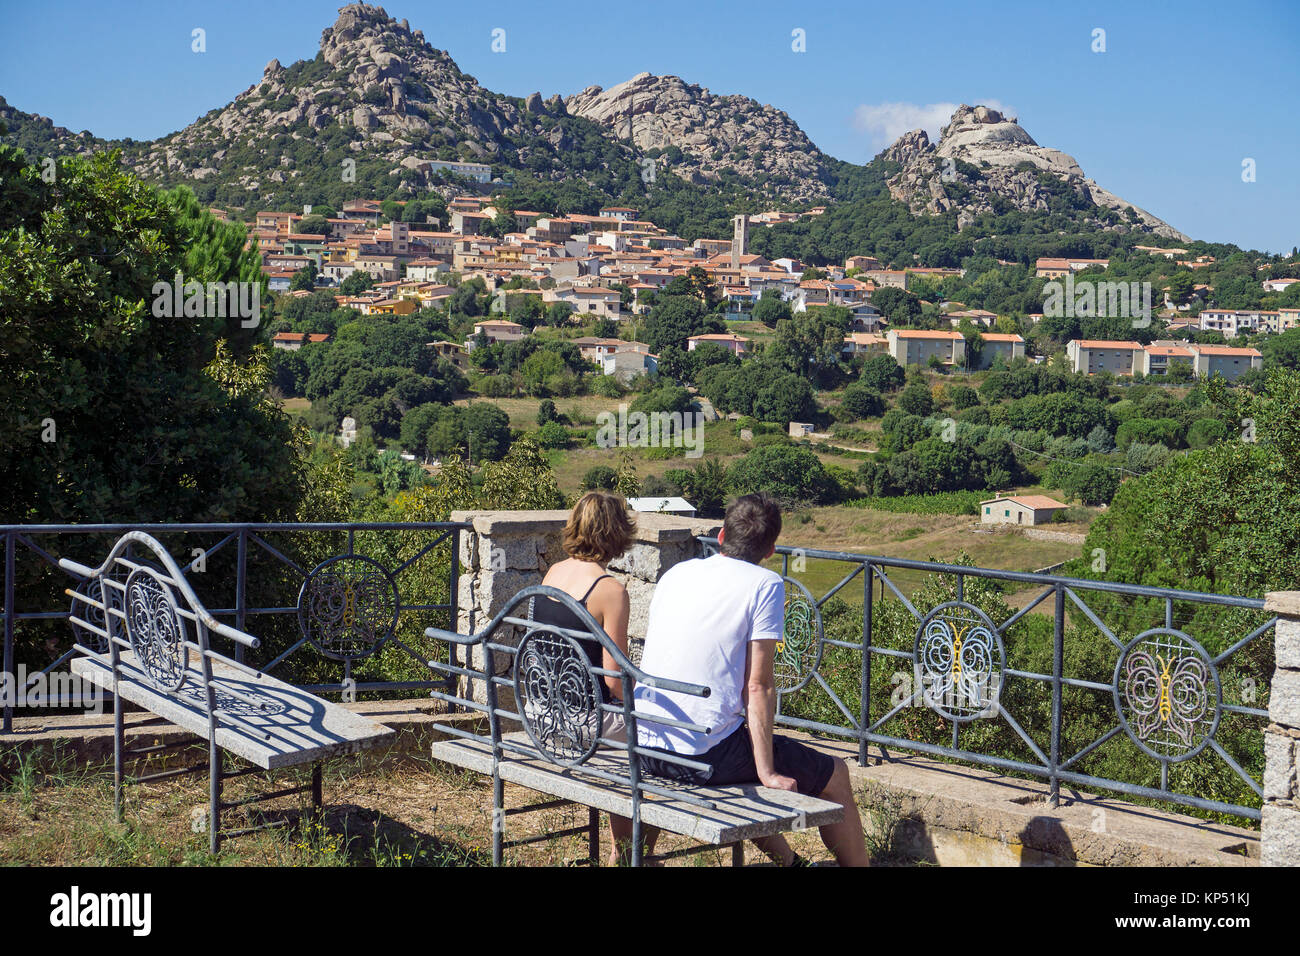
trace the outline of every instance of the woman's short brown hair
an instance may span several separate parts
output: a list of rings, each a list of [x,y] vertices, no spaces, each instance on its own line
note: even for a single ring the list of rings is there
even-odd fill
[[[635,523],[629,514],[627,504],[622,496],[604,491],[597,490],[586,493],[575,505],[563,533],[563,548],[569,556],[576,559],[604,563],[623,554],[634,541]]]

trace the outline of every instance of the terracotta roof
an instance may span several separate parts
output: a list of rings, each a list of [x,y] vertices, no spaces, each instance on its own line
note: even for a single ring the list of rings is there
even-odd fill
[[[964,338],[960,332],[937,330],[894,330],[894,334],[900,338],[911,339],[933,339],[937,338],[955,340]]]
[[[1195,348],[1198,353],[1208,355],[1254,357],[1262,357],[1261,352],[1255,349],[1212,345],[1196,345]]]
[[[1044,495],[1023,495],[1017,496],[1005,495],[979,502],[983,505],[1005,500],[1012,501],[1032,509],[1060,509],[1068,507],[1063,503]]]

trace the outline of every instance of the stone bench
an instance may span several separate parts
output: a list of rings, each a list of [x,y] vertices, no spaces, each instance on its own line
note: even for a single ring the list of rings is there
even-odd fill
[[[122,536],[96,569],[64,558],[59,566],[83,581],[80,586],[67,592],[75,604],[69,619],[78,637],[72,672],[114,695],[114,809],[119,821],[122,817],[123,766],[127,757],[150,757],[191,744],[186,742],[125,750],[121,700],[129,701],[208,742],[209,806],[207,826],[211,853],[218,853],[221,840],[283,822],[223,832],[219,823],[223,810],[311,790],[313,807],[321,806],[321,759],[371,747],[392,733],[391,729],[217,652],[209,646],[212,633],[254,650],[259,639],[216,620],[194,593],[177,563],[155,538],[135,530]],[[282,769],[312,762],[312,782],[232,802],[222,801],[222,780],[257,772]],[[133,783],[202,771],[203,764],[130,778]],[[246,769],[226,771],[222,755],[223,750],[251,765]],[[137,546],[150,553],[149,560],[133,556]]]
[[[431,667],[464,680],[464,694],[433,693],[435,697],[485,715],[486,733],[439,725],[449,738],[432,744],[432,758],[490,776],[493,782],[493,861],[499,866],[506,848],[573,835],[587,836],[589,864],[599,863],[599,810],[631,819],[633,826],[631,864],[663,860],[715,847],[731,847],[733,864],[743,863],[742,841],[838,822],[844,811],[837,803],[753,784],[721,787],[689,786],[644,775],[640,758],[649,755],[681,765],[707,766],[687,757],[675,757],[599,736],[602,713],[621,713],[628,727],[627,738],[635,743],[638,720],[702,732],[709,728],[636,712],[633,695],[634,683],[695,696],[708,696],[710,689],[646,674],[629,661],[579,602],[558,589],[534,585],[517,593],[483,630],[471,636],[429,627],[426,636],[469,648],[467,667],[429,661]],[[504,839],[507,816],[566,805],[587,806],[587,825],[510,841]],[[516,615],[514,609],[544,595],[565,604],[583,622],[584,631],[569,630]],[[700,845],[643,859],[643,828],[645,824],[699,841]],[[507,810],[504,805],[504,784],[510,782],[555,798],[539,805]],[[595,638],[610,654],[619,669],[611,672],[591,664],[578,641]],[[606,676],[621,679],[623,704],[602,704],[599,687]],[[524,636],[514,643],[507,631],[522,628]]]

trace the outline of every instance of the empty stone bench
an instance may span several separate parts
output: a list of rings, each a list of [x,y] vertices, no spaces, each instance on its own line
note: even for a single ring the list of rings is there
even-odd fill
[[[83,580],[79,588],[67,590],[75,603],[69,620],[79,637],[71,670],[85,680],[113,693],[119,701],[114,708],[114,809],[119,821],[122,816],[123,765],[127,757],[144,757],[187,746],[188,742],[125,750],[121,700],[129,701],[208,742],[209,802],[208,828],[211,853],[217,853],[222,839],[278,825],[282,822],[222,832],[221,811],[310,790],[314,808],[322,803],[320,760],[372,747],[393,730],[212,650],[209,639],[214,633],[253,650],[259,646],[258,638],[217,621],[198,599],[177,563],[156,539],[137,530],[123,535],[96,569],[64,558],[59,566]],[[313,763],[311,784],[286,788],[231,802],[222,801],[223,779],[296,766]],[[202,771],[202,764],[130,778],[134,783]],[[223,750],[247,762],[249,768],[228,772],[223,765]],[[132,554],[136,546],[150,552],[150,564]]]
[[[581,604],[558,589],[534,585],[517,593],[483,630],[472,636],[430,627],[425,635],[470,648],[467,667],[429,661],[431,667],[460,677],[483,696],[433,693],[438,699],[485,714],[486,734],[438,724],[449,738],[432,744],[432,758],[490,776],[493,783],[493,861],[499,866],[506,848],[573,835],[587,836],[589,864],[599,863],[599,810],[628,818],[633,822],[631,864],[670,859],[715,847],[731,847],[734,866],[743,863],[742,841],[838,822],[844,813],[837,803],[753,784],[722,787],[690,786],[644,775],[640,757],[647,755],[697,768],[705,764],[600,737],[602,713],[622,713],[628,728],[627,739],[635,744],[638,720],[706,732],[708,728],[636,712],[632,690],[635,683],[696,696],[708,696],[709,688],[647,675],[628,660]],[[504,836],[507,816],[569,805],[588,807],[586,825],[508,841]],[[540,623],[513,613],[517,607],[543,594],[567,605],[585,625],[581,632]],[[643,827],[647,825],[690,838],[702,845],[643,859]],[[555,798],[532,807],[504,808],[504,784],[509,782]],[[608,651],[620,669],[615,673],[591,664],[578,641],[594,639]],[[608,675],[622,681],[622,704],[602,704],[599,687]],[[508,641],[507,631],[517,626],[526,632],[518,642]],[[504,656],[510,663],[498,673],[497,661]]]

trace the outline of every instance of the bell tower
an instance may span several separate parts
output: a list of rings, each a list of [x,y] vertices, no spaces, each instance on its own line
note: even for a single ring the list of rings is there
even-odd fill
[[[749,227],[749,215],[742,214],[733,217],[733,238],[731,246],[731,268],[739,271],[741,258],[747,254],[747,243]]]

